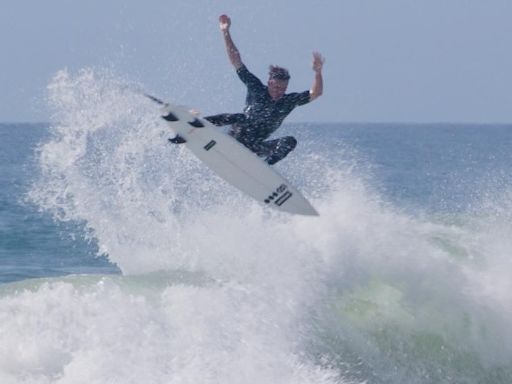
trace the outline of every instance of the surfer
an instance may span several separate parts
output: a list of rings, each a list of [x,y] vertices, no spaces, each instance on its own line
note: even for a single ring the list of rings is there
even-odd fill
[[[324,59],[318,52],[313,52],[313,69],[315,73],[314,81],[311,90],[300,93],[286,93],[287,88],[290,77],[288,70],[278,66],[270,65],[267,85],[263,84],[257,77],[250,72],[242,61],[240,54],[231,37],[230,33],[231,19],[226,15],[220,15],[219,21],[226,47],[228,56],[238,75],[247,88],[246,106],[243,113],[230,114],[226,113],[205,117],[205,119],[218,126],[231,125],[229,134],[259,156],[264,158],[268,164],[274,164],[288,155],[297,146],[297,140],[291,136],[282,137],[274,140],[265,140],[275,131],[279,128],[285,118],[295,107],[306,104],[319,97],[323,91],[323,85],[322,70]]]

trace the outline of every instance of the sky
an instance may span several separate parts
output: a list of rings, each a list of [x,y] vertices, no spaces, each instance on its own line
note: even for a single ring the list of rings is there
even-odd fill
[[[51,114],[46,99],[47,87],[59,70],[67,69],[72,75],[89,68],[99,72],[108,71],[121,81],[138,84],[157,96],[179,104],[192,106],[205,114],[242,111],[246,91],[228,61],[218,23],[218,16],[226,12],[232,19],[232,36],[248,68],[265,82],[270,63],[287,67],[292,75],[288,91],[302,91],[311,88],[314,74],[311,67],[313,50],[321,52],[326,59],[324,70],[324,95],[312,103],[296,109],[288,118],[288,122],[421,122],[512,123],[512,0],[162,0],[3,0],[0,15],[0,43],[3,55],[0,65],[0,122],[30,122],[49,121]]]

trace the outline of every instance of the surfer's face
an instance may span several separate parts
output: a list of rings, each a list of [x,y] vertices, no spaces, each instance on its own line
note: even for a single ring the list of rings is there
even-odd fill
[[[277,100],[281,98],[285,93],[288,85],[288,80],[284,80],[280,79],[270,78],[268,81],[268,92],[271,97],[273,100]]]

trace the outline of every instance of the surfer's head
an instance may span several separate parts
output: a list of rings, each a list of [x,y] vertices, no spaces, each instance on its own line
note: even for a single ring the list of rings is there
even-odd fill
[[[271,65],[269,68],[268,91],[272,99],[276,100],[280,98],[285,94],[288,84],[290,77],[288,70],[279,66],[275,66]]]
[[[290,78],[290,76],[288,70],[284,68],[277,66],[272,65],[270,66],[269,67],[269,79],[286,80],[287,82]]]

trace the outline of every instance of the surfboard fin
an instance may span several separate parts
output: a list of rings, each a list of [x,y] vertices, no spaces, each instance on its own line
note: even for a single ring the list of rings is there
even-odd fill
[[[196,118],[192,121],[187,123],[190,125],[196,128],[204,128],[204,124],[197,118]]]
[[[168,112],[168,114],[160,117],[164,118],[163,119],[169,122],[174,122],[179,121],[179,119],[176,115],[171,112]]]
[[[181,144],[186,143],[186,140],[182,137],[179,135],[177,135],[173,138],[169,138],[168,141],[174,144]]]

